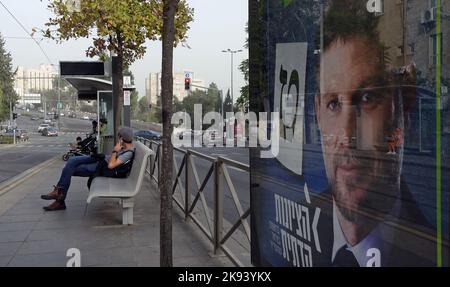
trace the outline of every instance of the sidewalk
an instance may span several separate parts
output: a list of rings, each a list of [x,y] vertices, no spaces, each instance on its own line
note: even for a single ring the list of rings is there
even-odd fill
[[[65,252],[70,248],[78,248],[81,253],[81,266],[159,266],[160,251],[159,244],[159,211],[160,199],[155,187],[147,179],[135,201],[134,226],[121,226],[121,210],[116,200],[106,199],[95,199],[89,206],[87,215],[83,216],[87,194],[86,179],[74,177],[66,202],[67,210],[45,213],[41,207],[50,203],[40,199],[40,195],[48,192],[56,181],[65,162],[58,160],[4,194],[0,198],[0,267],[9,266],[57,266],[64,267],[69,259]],[[174,266],[234,266],[226,256],[211,257],[212,245],[193,223],[185,223],[181,213],[174,203],[173,224],[173,250]]]

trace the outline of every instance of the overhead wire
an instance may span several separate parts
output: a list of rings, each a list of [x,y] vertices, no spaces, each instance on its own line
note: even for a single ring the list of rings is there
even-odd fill
[[[4,4],[1,0],[0,0],[0,4],[13,18],[19,25],[31,38],[37,45],[50,64],[53,65],[53,63],[47,54],[38,41],[34,38],[32,34],[28,32],[28,31],[25,27],[18,19]]]

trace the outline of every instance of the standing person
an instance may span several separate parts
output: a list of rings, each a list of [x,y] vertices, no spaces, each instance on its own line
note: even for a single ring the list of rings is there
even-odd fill
[[[401,128],[396,128],[393,133],[391,137],[388,140],[389,150],[387,154],[391,154],[395,155],[396,153],[396,149],[402,145],[403,143],[403,133]]]
[[[113,150],[111,155],[105,158],[106,164],[98,164],[98,160],[96,158],[89,156],[82,156],[70,158],[62,171],[58,182],[50,193],[41,196],[42,199],[47,200],[56,200],[48,206],[43,209],[47,211],[66,210],[65,200],[71,183],[71,176],[86,177],[91,177],[99,173],[98,167],[106,167],[107,169],[104,176],[113,177],[123,177],[128,175],[117,172],[117,168],[123,165],[127,164],[127,171],[131,170],[132,160],[134,156],[133,135],[132,128],[124,127],[118,130],[118,137],[119,139]]]

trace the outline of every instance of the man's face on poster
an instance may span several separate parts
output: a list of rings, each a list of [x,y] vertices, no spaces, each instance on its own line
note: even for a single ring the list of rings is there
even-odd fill
[[[348,220],[356,222],[361,218],[361,210],[387,213],[391,210],[399,191],[402,154],[402,146],[398,146],[397,155],[388,154],[388,138],[397,127],[404,131],[403,109],[397,109],[402,98],[396,97],[396,87],[386,86],[383,81],[386,77],[384,65],[380,65],[377,49],[369,40],[361,37],[354,37],[344,40],[338,40],[332,43],[323,53],[321,63],[320,94],[316,96],[316,110],[318,122],[322,138],[322,147],[327,176],[330,184],[333,197],[342,215]]]

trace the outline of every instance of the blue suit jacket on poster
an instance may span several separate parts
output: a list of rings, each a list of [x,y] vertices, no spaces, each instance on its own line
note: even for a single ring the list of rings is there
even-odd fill
[[[400,267],[415,266],[436,266],[436,252],[435,231],[427,221],[414,199],[406,184],[402,182],[400,195],[401,203],[400,215],[398,220],[394,225],[394,233],[393,242],[389,242],[391,247],[388,254],[380,254],[384,258],[386,263],[381,267],[391,267],[396,266]],[[322,252],[313,252],[313,266],[332,266],[332,253],[334,237],[333,230],[333,204],[331,192],[329,189],[311,198],[313,206],[321,207],[321,214],[318,225],[318,234],[319,234]],[[382,220],[379,224],[386,224]]]

